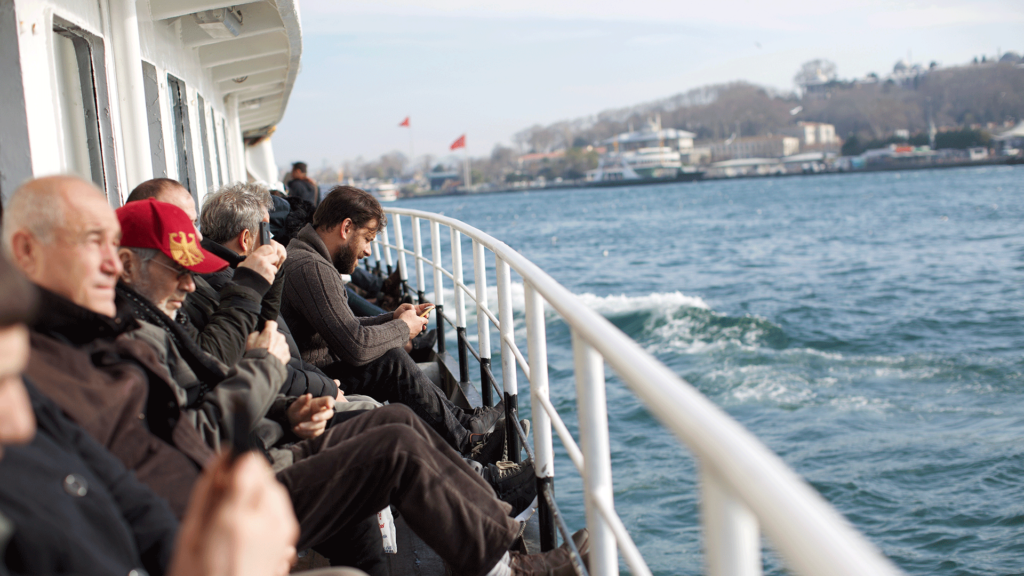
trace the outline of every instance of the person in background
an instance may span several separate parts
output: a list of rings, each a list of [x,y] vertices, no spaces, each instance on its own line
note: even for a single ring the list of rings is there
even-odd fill
[[[114,457],[62,413],[59,408],[21,377],[29,355],[29,336],[24,322],[31,322],[37,297],[26,281],[0,255],[0,559],[0,573],[23,574],[71,573],[88,575],[139,574],[182,576],[278,576],[288,573],[299,531],[287,494],[261,458],[253,454],[243,455],[234,462],[226,455],[212,462],[196,485],[181,527],[165,501],[142,484]]]
[[[292,165],[292,169],[288,181],[285,183],[289,196],[299,198],[315,205],[320,204],[319,192],[317,184],[307,176],[307,165],[303,162],[297,162]]]

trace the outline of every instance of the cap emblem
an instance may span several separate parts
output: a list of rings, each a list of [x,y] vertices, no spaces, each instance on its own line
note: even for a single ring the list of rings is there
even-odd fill
[[[204,256],[200,250],[194,233],[182,232],[173,232],[169,234],[169,248],[173,259],[179,264],[186,267],[197,265],[204,260]]]

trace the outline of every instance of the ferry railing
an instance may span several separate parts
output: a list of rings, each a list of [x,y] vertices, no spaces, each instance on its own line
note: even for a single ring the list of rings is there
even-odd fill
[[[391,250],[397,253],[402,284],[408,288],[407,254],[415,259],[417,297],[422,302],[425,292],[424,265],[432,267],[439,352],[444,353],[444,323],[454,324],[458,340],[460,384],[469,382],[468,355],[480,360],[482,391],[497,386],[490,368],[490,325],[499,331],[507,437],[527,440],[517,420],[517,366],[529,381],[533,423],[533,449],[524,445],[534,464],[538,483],[541,548],[553,549],[557,530],[579,558],[553,496],[554,462],[552,430],[558,435],[568,456],[584,480],[586,524],[591,538],[589,573],[601,576],[618,575],[618,553],[634,575],[650,575],[650,571],[615,510],[603,365],[608,364],[656,418],[690,449],[698,461],[705,565],[708,576],[754,576],[762,574],[761,535],[765,535],[789,568],[797,574],[831,576],[894,575],[903,574],[818,494],[752,434],[704,396],[526,258],[502,242],[459,220],[418,210],[386,208],[397,242],[390,244],[386,227],[372,249],[379,268],[382,248],[389,272],[392,267]],[[571,329],[580,441],[579,447],[549,399],[545,305],[554,310]],[[524,283],[527,360],[516,343],[512,314],[511,269],[521,276]],[[494,255],[498,303],[498,316],[488,307],[486,250]],[[466,340],[465,298],[476,303],[479,353]],[[472,239],[474,290],[464,284],[462,235]],[[448,227],[452,270],[445,270],[441,257],[441,226]],[[453,284],[455,318],[445,311],[444,280],[446,276]],[[431,255],[423,255],[420,224],[429,222]],[[411,219],[413,249],[405,248],[401,217]],[[519,450],[510,448],[508,455],[518,461]],[[576,570],[586,573],[579,562]]]

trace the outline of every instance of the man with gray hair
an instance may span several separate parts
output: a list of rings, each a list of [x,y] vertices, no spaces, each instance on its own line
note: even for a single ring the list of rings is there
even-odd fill
[[[253,250],[238,267],[241,271],[231,277],[231,282],[215,289],[199,276],[195,280],[197,292],[211,295],[216,301],[216,305],[204,310],[187,309],[186,315],[179,315],[182,322],[196,328],[194,338],[201,348],[227,365],[234,365],[245,353],[245,337],[256,329],[261,320],[262,302],[268,292],[286,255],[284,248],[277,244]],[[156,178],[140,183],[129,195],[126,204],[150,199],[174,205],[181,209],[198,228],[198,218],[195,202],[190,192],[174,179]],[[203,240],[202,234],[197,229],[197,240]]]
[[[197,284],[197,290],[186,297],[184,308],[190,321],[199,329],[204,320],[219,304],[218,293],[231,283],[238,266],[261,245],[259,230],[260,224],[269,222],[269,210],[273,208],[272,197],[265,186],[254,183],[235,183],[226,186],[206,197],[199,223],[207,232],[202,241],[202,247],[229,263],[229,268],[201,277],[213,290],[201,290]],[[379,405],[367,396],[346,398],[336,382],[313,365],[302,360],[300,352],[284,320],[278,315],[284,274],[279,272],[274,283],[264,296],[261,316],[266,320],[276,319],[279,329],[286,337],[293,358],[288,365],[289,376],[281,392],[289,396],[297,396],[307,393],[317,396],[333,396],[340,402],[343,412],[371,409]],[[338,418],[348,418],[347,413]]]

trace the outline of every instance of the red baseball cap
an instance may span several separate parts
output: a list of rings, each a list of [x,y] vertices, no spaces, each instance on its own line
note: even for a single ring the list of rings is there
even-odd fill
[[[146,200],[130,202],[115,211],[122,229],[121,246],[125,247],[157,249],[188,270],[200,274],[212,273],[228,267],[228,262],[206,250],[199,244],[195,227],[184,211],[176,206],[150,198]]]

